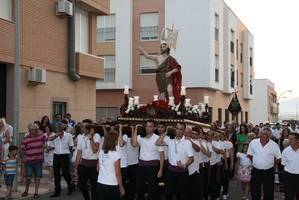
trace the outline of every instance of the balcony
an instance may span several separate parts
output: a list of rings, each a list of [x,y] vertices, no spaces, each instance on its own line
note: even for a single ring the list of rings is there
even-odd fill
[[[85,10],[89,12],[98,14],[99,15],[108,15],[110,12],[110,0],[76,0],[76,5],[77,5]]]
[[[104,59],[94,55],[77,52],[76,55],[76,59],[77,69],[80,76],[82,76],[99,79],[104,79]]]

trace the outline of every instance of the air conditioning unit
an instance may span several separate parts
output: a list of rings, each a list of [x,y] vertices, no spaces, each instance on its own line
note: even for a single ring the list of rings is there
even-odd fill
[[[45,69],[37,68],[28,68],[27,70],[26,68],[25,75],[25,80],[26,80],[28,84],[32,84],[34,85],[38,84],[42,84],[46,83],[46,71]]]
[[[62,15],[73,16],[73,7],[72,3],[67,0],[58,0],[56,6],[56,15]]]

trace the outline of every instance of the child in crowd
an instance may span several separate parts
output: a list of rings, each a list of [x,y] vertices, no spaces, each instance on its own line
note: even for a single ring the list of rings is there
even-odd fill
[[[5,184],[7,188],[7,198],[10,198],[11,196],[12,189],[13,183],[17,170],[17,157],[18,147],[13,145],[12,145],[8,147],[9,152],[8,156],[3,160],[3,167]]]
[[[243,194],[242,199],[244,200],[248,200],[249,189],[250,187],[251,174],[252,164],[251,160],[247,157],[248,144],[246,143],[244,143],[242,147],[242,151],[238,153],[237,152],[237,157],[236,172],[237,172],[236,176],[239,180],[241,183]]]

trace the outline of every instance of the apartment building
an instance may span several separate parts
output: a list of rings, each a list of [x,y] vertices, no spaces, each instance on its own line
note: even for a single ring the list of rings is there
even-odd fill
[[[270,80],[266,79],[255,79],[254,82],[254,91],[255,89],[254,97],[253,101],[250,102],[251,116],[252,122],[256,124],[268,122],[273,123],[278,122],[279,108],[278,110],[277,94],[275,90],[275,85]]]
[[[19,1],[9,0],[0,0],[0,97],[0,116],[6,117],[10,124],[12,120],[13,108],[13,86],[16,79],[19,79],[19,131],[22,132],[26,131],[26,125],[34,120],[40,120],[43,115],[47,115],[51,118],[58,113],[63,115],[67,112],[71,112],[75,120],[81,120],[88,117],[95,119],[96,115],[96,81],[104,78],[104,60],[98,57],[96,51],[96,40],[97,16],[110,14],[109,10],[110,4],[109,0],[72,0],[68,1],[42,0]],[[14,64],[18,59],[20,73],[19,77],[14,77]],[[19,41],[16,37],[16,24],[19,28]],[[16,7],[17,3],[19,8],[17,13]],[[19,18],[16,17],[18,13]]]
[[[253,98],[254,60],[254,53],[253,36],[250,32],[223,0],[188,0],[188,2],[179,0],[110,0],[110,6],[111,16],[99,16],[97,22],[97,43],[96,54],[104,58],[104,80],[97,81],[97,118],[115,116],[119,113],[119,107],[123,102],[123,89],[126,84],[130,87],[130,95],[140,96],[141,103],[147,103],[153,101],[153,95],[158,93],[155,81],[155,63],[144,58],[136,48],[140,45],[151,54],[159,54],[160,33],[164,27],[171,28],[173,24],[179,32],[176,50],[170,52],[178,61],[182,65],[183,85],[187,87],[187,94],[193,104],[203,102],[204,96],[210,96],[209,109],[213,121],[217,120],[222,121],[232,121],[232,116],[227,109],[233,96],[236,91],[242,110],[236,118],[238,122],[249,121],[249,101]]]

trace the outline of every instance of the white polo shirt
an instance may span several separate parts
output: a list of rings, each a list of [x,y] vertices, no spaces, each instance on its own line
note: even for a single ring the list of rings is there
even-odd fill
[[[247,154],[252,156],[253,157],[252,159],[253,167],[257,169],[264,170],[270,169],[270,168],[274,167],[274,162],[275,158],[278,159],[282,158],[281,157],[281,154],[279,146],[273,141],[271,140],[263,147],[261,143],[259,138],[251,141],[248,148]]]
[[[134,165],[138,164],[139,160],[138,161],[139,157],[139,146],[135,147],[132,146],[131,142],[131,138],[128,138],[127,147],[127,158],[128,166]]]
[[[212,152],[212,147],[211,143],[210,143],[205,140],[201,140],[201,145],[210,152]],[[202,156],[203,162],[207,163],[208,162],[210,161],[210,158],[202,153],[202,151],[200,151],[200,153]]]
[[[200,153],[195,151],[192,146],[192,142],[191,145],[194,158],[194,160],[188,167],[188,171],[189,175],[191,175],[195,173],[196,172],[200,173],[199,172],[200,157]],[[200,147],[200,144],[198,140],[191,139],[193,143],[194,143]]]
[[[123,135],[123,137],[122,137],[125,142],[125,143],[122,147],[118,145],[117,144],[117,149],[119,150],[121,158],[121,168],[126,168],[128,165],[128,160],[127,149],[128,137],[127,135]]]
[[[108,151],[108,153],[106,155],[102,149],[101,148],[99,155],[99,171],[98,180],[97,182],[105,185],[109,185],[114,186],[118,185],[118,184],[115,171],[115,162],[120,159],[120,155],[118,151]]]
[[[51,147],[54,147],[54,154],[60,155],[63,154],[70,154],[70,147],[72,147],[74,146],[73,139],[72,135],[66,132],[64,132],[64,134],[62,138],[58,137],[55,138],[50,144]]]
[[[88,134],[87,136],[83,135],[79,135],[78,138],[77,146],[77,150],[81,150],[82,154],[82,159],[91,160],[97,160],[98,158],[98,152],[94,153],[93,153],[90,142],[90,137]],[[100,144],[101,140],[100,136],[97,134],[96,133],[93,137],[94,144],[95,143],[96,143]]]
[[[281,138],[282,130],[283,129],[278,129],[280,130],[276,129],[272,131],[272,134],[275,139],[277,139],[277,140]]]
[[[281,164],[285,166],[284,170],[292,174],[299,174],[299,150],[298,148],[296,152],[291,146],[289,146],[283,150],[282,155],[282,159]]]
[[[186,140],[184,136],[179,140],[175,139],[170,139],[167,135],[164,139],[165,144],[168,146],[168,157],[169,163],[173,166],[177,166],[177,162],[180,161],[181,161],[182,164],[186,164],[186,161],[187,163],[189,157],[193,157],[194,156],[191,142],[188,140]]]
[[[160,160],[160,153],[158,152],[163,152],[164,150],[164,148],[155,144],[159,137],[155,134],[151,134],[153,135],[149,138],[145,137],[137,136],[137,141],[140,147],[140,157],[139,155],[140,160],[147,161]]]
[[[221,160],[222,154],[219,154],[214,151],[212,147],[211,153],[210,162],[210,164],[211,166],[221,162]],[[213,145],[211,146],[220,150],[224,150],[224,148],[221,142],[219,141],[214,141],[213,139],[212,143],[209,144]]]

